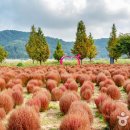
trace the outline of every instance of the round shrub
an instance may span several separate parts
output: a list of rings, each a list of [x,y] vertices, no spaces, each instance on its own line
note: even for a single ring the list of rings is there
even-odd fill
[[[69,109],[72,102],[80,100],[78,98],[74,93],[70,92],[65,92],[61,98],[60,97],[60,102],[59,102],[61,113],[62,111],[65,115],[67,113]]]
[[[23,92],[23,88],[21,84],[17,84],[13,86],[12,89],[12,90],[16,91],[20,91],[22,93]]]
[[[107,122],[109,122],[110,116],[110,115],[116,108],[116,106],[113,100],[108,98],[109,99],[104,100],[103,105],[102,103],[101,110],[102,114]]]
[[[55,80],[49,79],[48,79],[46,83],[47,88],[51,93],[52,89],[53,89],[57,87],[57,82]]]
[[[27,107],[21,107],[15,110],[14,110],[9,119],[8,126],[7,125],[7,130],[40,130],[40,123],[38,115],[34,110],[35,109],[25,106]]]
[[[4,118],[6,116],[6,112],[5,112],[4,108],[0,108],[0,120]]]
[[[63,94],[63,91],[59,88],[54,88],[51,93],[52,95],[52,100],[55,101],[59,101]]]
[[[0,94],[0,107],[3,107],[6,113],[10,112],[13,108],[14,104],[12,97],[9,96],[9,95],[2,93],[4,94]]]
[[[41,109],[41,102],[39,98],[34,97],[34,98],[29,99],[26,103],[26,105],[33,107],[36,111],[37,112],[39,112]]]
[[[89,119],[87,120],[85,116],[83,116],[76,114],[70,114],[66,115],[61,123],[60,128],[60,130],[91,130],[90,125]]]
[[[13,91],[12,95],[13,101],[14,99],[14,104],[17,105],[21,105],[23,103],[24,99],[23,95],[20,91],[16,90],[18,91]]]
[[[0,78],[0,91],[1,91],[6,88],[6,83],[4,79],[2,78]]]
[[[103,73],[99,73],[97,76],[97,81],[96,79],[97,83],[98,84],[101,82],[106,80],[107,78],[105,74]]]
[[[92,90],[90,89],[85,89],[81,94],[81,96],[84,100],[89,101],[90,101],[90,100],[92,97]]]
[[[114,78],[113,79],[116,85],[120,87],[124,85],[125,80],[124,76],[120,75],[116,75],[112,77]]]
[[[116,100],[120,99],[121,96],[120,91],[121,90],[117,89],[119,88],[114,85],[110,85],[107,90],[107,95],[109,95],[112,99]]]
[[[126,92],[129,93],[130,91],[130,85],[129,83],[126,87]]]
[[[130,82],[130,79],[129,79],[125,81],[123,86],[124,88],[125,90],[128,84],[129,86]]]
[[[63,85],[59,88],[64,92],[67,90],[65,86]]]
[[[81,116],[85,115],[87,113],[89,117],[90,122],[92,125],[93,121],[93,115],[91,110],[87,103],[82,101],[74,101],[71,105],[69,110],[68,113],[69,114],[81,114]]]
[[[100,91],[100,92],[105,93],[107,93],[107,88],[106,87],[102,87]]]
[[[48,109],[49,105],[49,101],[48,97],[44,94],[45,95],[40,94],[38,95],[34,98],[38,98],[40,100],[41,104],[41,110],[39,111],[44,111]]]

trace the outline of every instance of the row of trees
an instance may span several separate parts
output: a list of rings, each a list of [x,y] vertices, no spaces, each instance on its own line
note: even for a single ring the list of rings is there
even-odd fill
[[[50,52],[48,44],[44,35],[41,29],[41,28],[36,29],[34,26],[32,26],[29,39],[25,47],[26,47],[26,50],[30,58],[34,61],[39,61],[40,63],[44,62],[49,58],[50,54]],[[82,22],[84,21],[80,21],[78,24],[77,28],[76,39],[73,47],[71,50],[72,54],[76,55],[80,54],[81,58],[80,56],[81,63],[84,58],[89,58],[91,62],[91,60],[96,57],[97,53],[97,51],[91,32],[88,36],[86,33],[86,28],[84,23]],[[120,34],[117,38],[117,32],[115,24],[113,24],[112,29],[112,33],[111,31],[110,36],[106,49],[108,50],[110,59],[110,63],[112,63],[120,57],[125,54],[126,55],[130,58],[130,34]],[[53,55],[54,58],[59,61],[64,54],[64,50],[62,49],[62,45],[59,40]],[[5,50],[3,49],[5,48],[0,47],[0,62],[2,62],[8,55],[7,51]]]
[[[28,43],[26,45],[26,50],[30,58],[34,61],[39,61],[41,65],[41,62],[45,62],[49,57],[50,53],[49,47],[47,43],[44,35],[40,27],[36,32],[36,28],[33,26],[32,26],[30,35]],[[85,26],[82,20],[78,24],[76,36],[76,41],[75,41],[73,49],[71,50],[72,52],[72,54],[76,55],[80,54],[81,55],[80,60],[81,58],[81,63],[84,58],[89,58],[90,60],[90,61],[94,58],[95,58],[97,54],[97,50],[92,36],[91,33],[87,37],[86,30]],[[54,58],[59,61],[64,54],[64,49],[63,51],[62,46],[59,40],[56,47],[56,48],[53,55]]]

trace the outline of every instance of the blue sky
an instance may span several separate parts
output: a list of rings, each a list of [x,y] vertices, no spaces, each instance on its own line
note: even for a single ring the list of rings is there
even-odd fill
[[[38,27],[40,26],[43,30],[44,34],[52,37],[56,37],[61,38],[65,40],[70,41],[74,40],[75,38],[76,29],[78,21],[83,20],[86,26],[86,30],[87,34],[91,32],[95,38],[109,37],[109,36],[111,29],[112,24],[115,23],[117,27],[118,34],[122,32],[123,33],[129,33],[130,27],[130,0],[0,0],[0,30],[10,29],[17,30],[26,31],[30,31],[30,28],[33,24]]]

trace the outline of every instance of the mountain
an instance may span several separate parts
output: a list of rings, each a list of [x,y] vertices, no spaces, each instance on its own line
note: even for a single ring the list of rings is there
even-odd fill
[[[25,49],[25,46],[28,40],[29,36],[29,32],[25,32],[13,30],[3,30],[5,31],[0,31],[0,45],[4,46],[4,48],[8,51],[9,55],[8,58],[15,59],[24,59],[28,58],[28,56]],[[49,45],[51,54],[50,58],[54,57],[53,56],[53,53],[55,49],[57,44],[57,40],[60,40],[62,44],[62,46],[64,50],[66,55],[72,55],[71,53],[71,49],[73,46],[73,42],[67,42],[61,39],[49,37],[47,35],[46,39]],[[95,39],[95,43],[97,47],[98,53],[97,58],[107,58],[106,43],[107,45],[108,38],[103,38],[99,39]]]

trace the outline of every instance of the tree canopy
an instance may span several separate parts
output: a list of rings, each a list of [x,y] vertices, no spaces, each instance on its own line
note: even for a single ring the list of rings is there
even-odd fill
[[[29,39],[27,44],[26,45],[26,49],[29,56],[32,60],[35,60],[40,62],[41,65],[41,62],[44,62],[49,58],[50,52],[48,44],[46,41],[45,37],[41,29],[42,28],[38,28],[38,30],[37,32],[34,26],[32,26]]]
[[[57,44],[56,49],[53,55],[55,59],[59,61],[64,55],[64,49],[63,51],[62,46],[59,40],[58,40]]]
[[[73,49],[71,50],[74,55],[76,55],[80,54],[81,57],[80,58],[82,64],[82,61],[85,57],[86,59],[87,53],[87,44],[89,41],[86,34],[86,29],[83,21],[81,21],[78,23],[76,37],[76,41],[74,43]]]
[[[2,62],[6,57],[7,59],[8,54],[6,50],[1,46],[0,47],[0,63],[2,63]]]

